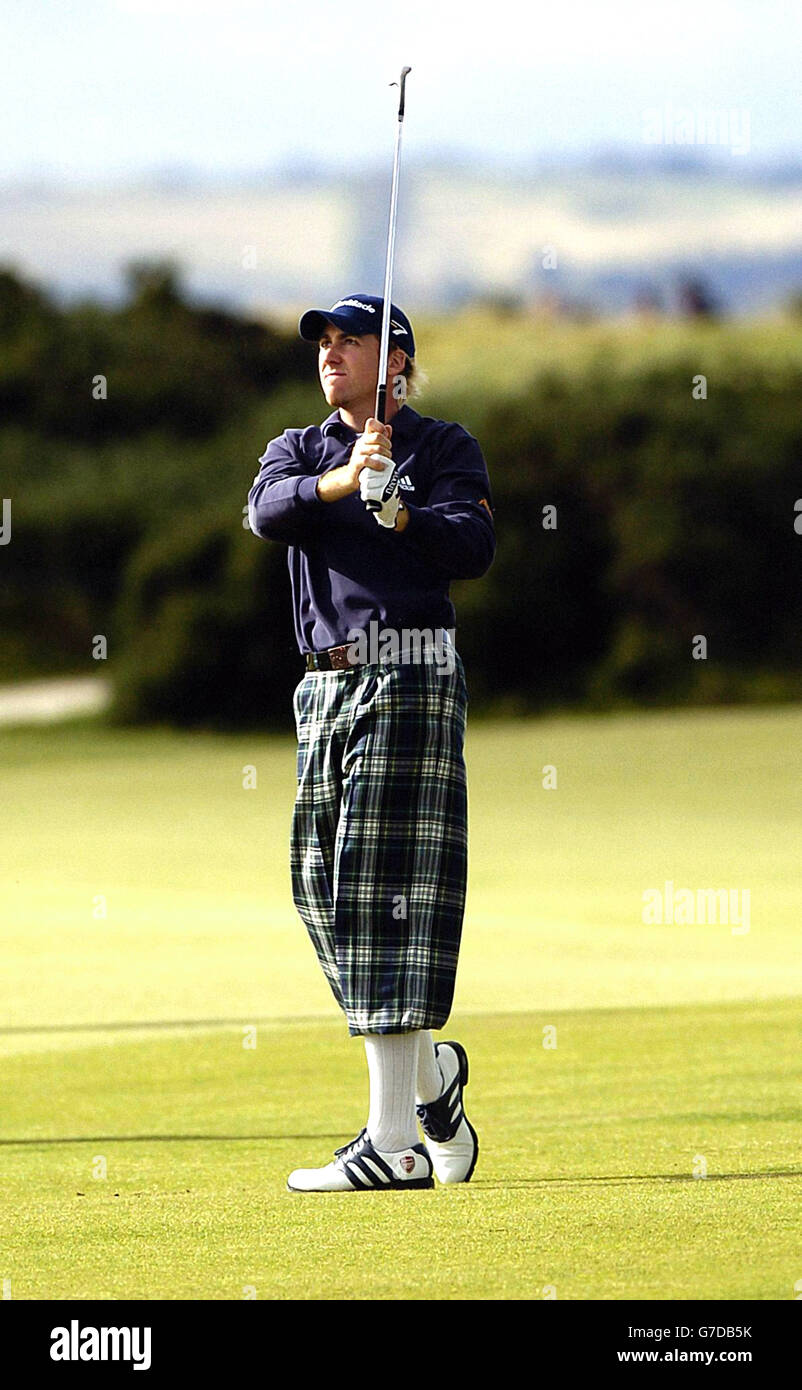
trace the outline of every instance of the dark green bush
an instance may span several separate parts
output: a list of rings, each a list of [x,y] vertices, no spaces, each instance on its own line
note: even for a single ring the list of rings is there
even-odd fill
[[[782,392],[758,379],[731,389],[722,382],[712,411],[689,397],[689,370],[632,380],[592,374],[578,382],[543,380],[502,408],[487,404],[479,431],[491,470],[499,545],[496,561],[485,578],[454,585],[459,645],[468,669],[474,707],[493,702],[509,710],[799,697],[802,690],[798,637],[802,616],[802,540],[793,529],[799,437],[795,400],[800,383],[792,378]],[[290,722],[289,696],[302,668],[292,634],[285,547],[258,540],[238,526],[233,498],[230,512],[214,509],[203,528],[193,524],[142,549],[132,571],[120,716],[215,724]],[[701,634],[708,642],[708,660],[693,660],[692,643]],[[543,529],[543,507],[557,507],[557,529]],[[244,465],[239,506],[251,482]]]
[[[212,435],[259,398],[284,381],[308,376],[310,347],[297,337],[217,308],[194,306],[186,298],[176,269],[170,265],[144,264],[128,268],[129,299],[117,308],[88,303],[58,309],[9,270],[0,271],[0,406],[5,424],[21,425],[43,437],[97,444],[162,430],[175,438],[202,439]],[[105,398],[96,397],[96,378],[105,377]]]
[[[5,677],[45,670],[93,670],[91,639],[106,634],[120,720],[158,720],[212,728],[290,723],[290,694],[302,671],[293,633],[285,547],[259,540],[242,526],[242,508],[266,441],[288,426],[320,421],[328,412],[315,381],[314,350],[298,339],[186,301],[171,267],[132,267],[127,304],[114,310],[88,305],[62,311],[10,272],[0,272],[0,495],[13,498],[13,540],[0,550],[0,659]],[[498,558],[484,579],[454,584],[459,646],[466,663],[474,708],[491,703],[506,709],[788,699],[802,696],[802,535],[796,534],[794,502],[802,496],[802,378],[792,353],[772,355],[758,335],[753,361],[718,356],[705,402],[693,399],[689,385],[698,370],[699,344],[685,361],[624,372],[617,361],[592,358],[583,373],[541,375],[502,402],[476,390],[456,405],[430,396],[421,411],[461,420],[479,438],[488,461],[496,507]],[[109,377],[109,400],[92,403],[88,380],[100,370]],[[708,641],[707,660],[692,660],[692,644],[699,635]],[[557,507],[557,529],[542,526],[545,506]]]
[[[132,561],[120,605],[118,626],[123,655],[112,667],[117,695],[113,716],[117,722],[164,722],[211,729],[257,728],[286,724],[293,690],[301,675],[301,664],[294,636],[285,548],[259,543],[250,531],[245,532],[235,511],[225,516],[215,508],[145,542]]]

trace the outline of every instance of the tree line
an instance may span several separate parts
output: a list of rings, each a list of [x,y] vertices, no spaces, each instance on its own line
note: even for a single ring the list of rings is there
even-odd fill
[[[243,524],[243,506],[266,441],[287,426],[320,421],[328,412],[317,385],[314,348],[280,329],[189,301],[174,266],[131,266],[124,303],[64,305],[8,269],[0,273],[0,493],[10,501],[10,542],[1,548],[0,657],[4,677],[94,669],[92,639],[104,634],[115,695],[114,720],[224,729],[291,726],[290,697],[302,671],[292,629],[285,547],[257,540]],[[799,699],[802,694],[802,514],[800,370],[791,356],[756,349],[753,360],[719,358],[710,376],[689,343],[687,360],[624,371],[594,358],[580,373],[539,373],[502,401],[477,394],[450,401],[432,389],[415,408],[443,418],[457,418],[478,437],[488,461],[496,504],[497,559],[483,580],[454,584],[458,645],[467,667],[473,707],[512,711]]]

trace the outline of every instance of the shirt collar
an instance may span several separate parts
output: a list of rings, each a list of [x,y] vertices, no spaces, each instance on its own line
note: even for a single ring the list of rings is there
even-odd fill
[[[405,404],[392,419],[393,437],[404,438],[413,433],[421,418],[409,405]],[[324,435],[333,434],[337,436],[349,438],[356,437],[355,431],[342,420],[339,411],[335,410],[322,424],[321,430]]]

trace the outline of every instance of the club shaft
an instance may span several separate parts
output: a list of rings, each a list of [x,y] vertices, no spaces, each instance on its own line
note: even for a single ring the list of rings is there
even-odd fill
[[[383,295],[383,311],[380,341],[378,378],[375,413],[375,418],[384,424],[386,413],[386,386],[389,352],[389,339],[391,322],[392,285],[394,260],[401,145],[404,110],[404,93],[405,77],[408,69],[403,70],[401,84],[401,96],[399,108],[393,167],[386,261]]]

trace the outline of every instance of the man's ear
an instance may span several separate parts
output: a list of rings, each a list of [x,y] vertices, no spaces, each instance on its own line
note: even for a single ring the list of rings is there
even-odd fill
[[[402,373],[406,364],[407,356],[403,349],[397,347],[393,347],[388,358],[388,372],[394,374]]]

